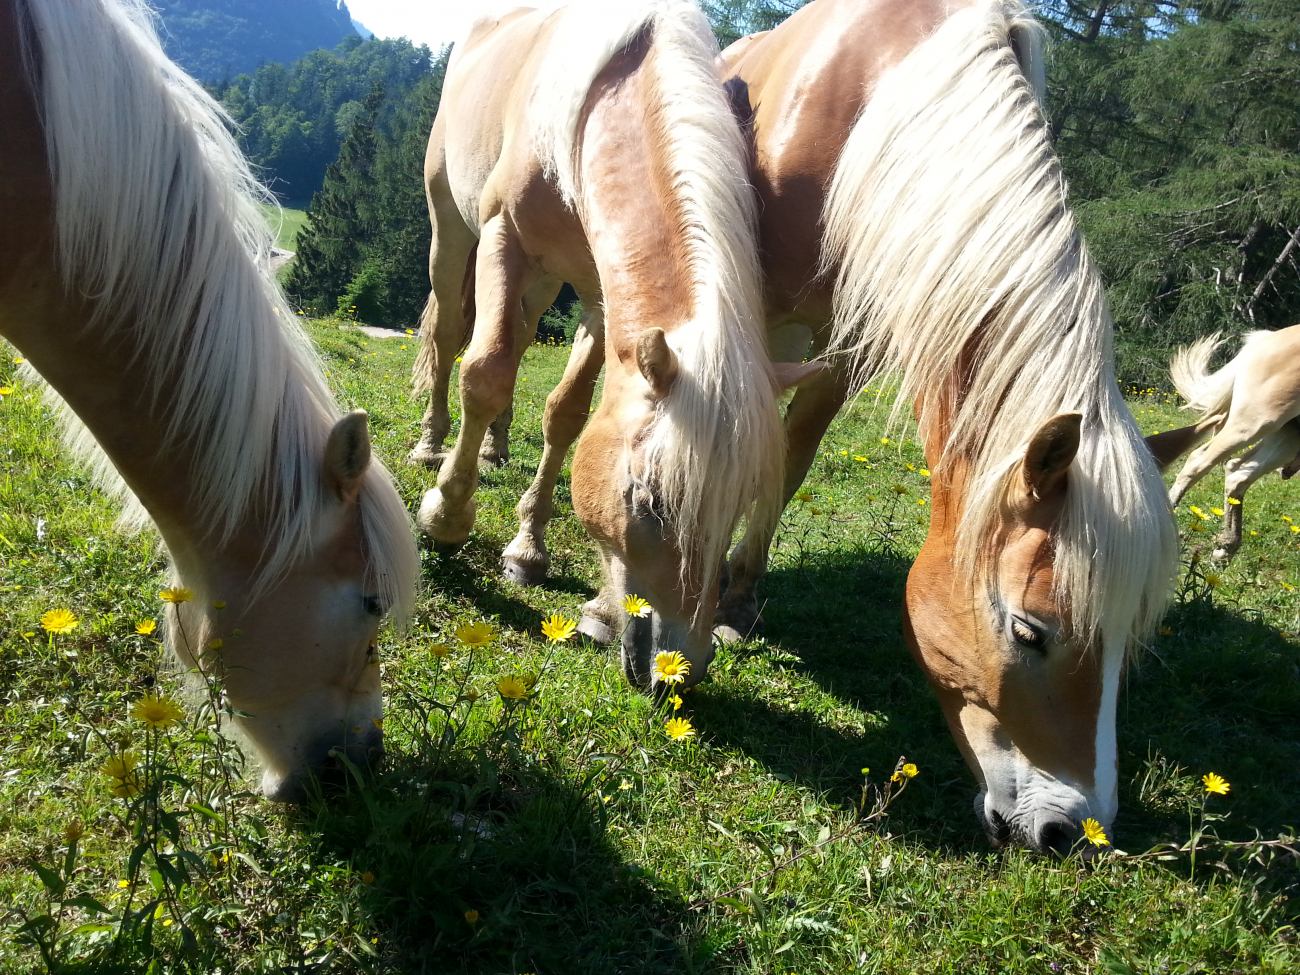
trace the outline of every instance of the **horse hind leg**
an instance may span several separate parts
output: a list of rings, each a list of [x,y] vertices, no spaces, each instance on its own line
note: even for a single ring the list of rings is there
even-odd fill
[[[412,372],[415,393],[429,392],[429,402],[421,422],[421,435],[406,459],[410,463],[436,469],[445,459],[443,444],[450,432],[451,420],[448,404],[450,377],[457,356],[469,340],[475,317],[475,283],[478,240],[464,223],[454,205],[444,174],[438,172],[430,183],[430,215],[433,233],[430,255],[431,292],[421,318],[421,348]]]
[[[544,582],[551,561],[545,543],[545,530],[552,516],[554,490],[568,450],[583,428],[588,416],[597,378],[604,362],[604,327],[599,305],[584,301],[584,306],[596,309],[587,313],[578,328],[563,378],[547,398],[543,427],[545,446],[535,478],[515,509],[519,519],[518,534],[502,554],[502,571],[507,578],[521,585],[537,586]]]
[[[1229,460],[1225,466],[1225,496],[1223,528],[1216,540],[1216,548],[1212,556],[1215,560],[1228,560],[1234,556],[1242,543],[1245,494],[1254,483],[1269,472],[1286,464],[1300,452],[1300,431],[1293,422],[1288,424],[1266,437],[1240,457]]]
[[[1170,491],[1170,504],[1177,506],[1187,491],[1212,469],[1249,444],[1274,432],[1282,425],[1282,421],[1265,424],[1257,424],[1231,415],[1212,439],[1192,452]]]
[[[417,516],[417,524],[438,550],[456,550],[464,544],[474,524],[476,511],[474,496],[479,482],[478,457],[488,426],[510,406],[519,362],[532,336],[526,334],[524,294],[529,290],[527,258],[504,218],[498,215],[484,225],[479,249],[475,282],[477,313],[472,339],[462,359],[459,381],[462,411],[460,432],[439,473],[437,486],[426,493]]]

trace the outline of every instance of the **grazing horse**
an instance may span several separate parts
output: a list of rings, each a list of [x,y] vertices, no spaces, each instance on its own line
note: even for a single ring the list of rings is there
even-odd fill
[[[1224,521],[1212,558],[1231,559],[1241,545],[1245,493],[1254,482],[1279,467],[1285,480],[1300,468],[1300,348],[1300,324],[1276,331],[1254,331],[1247,336],[1238,355],[1212,375],[1208,368],[1209,359],[1222,343],[1218,332],[1178,351],[1171,360],[1170,373],[1176,389],[1187,401],[1187,409],[1201,413],[1202,423],[1219,427],[1210,441],[1191,454],[1170,491],[1170,503],[1177,505],[1187,490],[1211,469],[1225,460]],[[1233,454],[1253,443],[1240,457]]]
[[[774,353],[793,360],[827,349],[832,367],[796,394],[787,411],[787,501],[801,482],[827,426],[849,392],[890,371],[901,378],[896,411],[913,404],[932,475],[931,528],[908,578],[904,623],[908,645],[937,691],[952,733],[981,786],[975,811],[993,840],[1060,852],[1071,847],[1086,817],[1109,827],[1117,810],[1116,704],[1126,648],[1149,632],[1163,611],[1176,565],[1177,542],[1160,476],[1114,380],[1111,324],[1100,279],[1077,230],[1039,105],[1043,88],[1039,28],[1017,0],[947,3],[940,0],[816,0],[770,32],[741,40],[722,54],[732,102],[752,133],[767,311]],[[756,619],[753,593],[771,538],[766,525],[753,524],[731,560],[731,584],[720,607],[723,621],[743,629]]]
[[[280,296],[267,263],[272,242],[253,196],[261,192],[227,130],[228,119],[212,99],[162,53],[144,0],[0,0],[0,206],[7,222],[0,252],[0,333],[16,346],[62,408],[73,449],[96,467],[101,483],[126,501],[126,521],[155,523],[168,548],[179,583],[197,593],[169,614],[169,641],[183,666],[217,674],[263,769],[262,788],[271,799],[302,798],[306,777],[337,748],[357,762],[381,755],[381,698],[375,641],[383,612],[405,615],[413,601],[418,559],[404,506],[379,461],[372,460],[365,413],[339,415],[308,344]]]
[[[734,527],[743,515],[764,526],[776,515],[782,451],[777,382],[763,343],[753,213],[743,138],[716,77],[716,43],[697,7],[677,0],[620,3],[593,0],[556,9],[522,9],[478,22],[453,56],[427,149],[425,178],[432,225],[431,283],[414,386],[433,391],[415,461],[443,460],[436,485],[425,497],[416,522],[437,548],[454,549],[465,543],[474,523],[479,459],[498,460],[519,363],[563,281],[573,285],[588,311],[562,382],[548,399],[544,422],[546,447],[535,482],[520,502],[521,531],[504,553],[505,574],[522,583],[541,582],[549,560],[542,537],[567,447],[582,433],[571,468],[574,512],[599,545],[606,583],[583,611],[582,631],[608,641],[622,632],[623,666],[629,681],[649,688],[655,653],[680,650],[691,663],[690,683],[702,677],[713,654],[711,632],[719,569]],[[439,453],[450,424],[445,404],[451,366],[467,335],[471,336],[460,368],[461,429],[445,460]],[[650,618],[628,620],[620,601],[630,593],[647,598],[654,609]],[[582,430],[601,365],[605,370],[602,402]]]

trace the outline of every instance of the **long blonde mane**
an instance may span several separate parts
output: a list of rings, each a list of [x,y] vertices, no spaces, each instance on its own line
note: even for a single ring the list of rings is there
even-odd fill
[[[589,0],[563,9],[533,93],[534,144],[541,162],[569,204],[581,215],[587,198],[601,189],[583,185],[576,161],[581,149],[577,134],[592,83],[612,57],[647,30],[653,46],[645,64],[659,84],[655,103],[647,107],[647,130],[660,132],[671,184],[678,191],[682,238],[687,242],[696,318],[668,334],[681,368],[673,390],[661,403],[647,442],[641,482],[663,501],[686,566],[698,555],[710,567],[719,563],[741,516],[768,523],[779,517],[784,451],[776,388],[767,354],[755,240],[755,203],[748,181],[747,149],[719,82],[716,65],[717,46],[706,19],[693,4],[674,0],[623,3]]]
[[[1036,99],[1039,27],[1018,0],[989,0],[955,13],[880,81],[848,139],[825,204],[826,266],[837,274],[833,348],[854,358],[864,383],[890,370],[902,376],[896,412],[925,400],[922,427],[935,421],[936,395],[955,374],[966,380],[944,449],[943,464],[959,458],[972,472],[958,544],[958,558],[973,565],[998,535],[1002,505],[1033,430],[1056,413],[1079,410],[1084,416],[1082,443],[1070,476],[1067,503],[1057,531],[1055,572],[1057,601],[1071,611],[1076,632],[1120,648],[1150,632],[1164,610],[1177,559],[1176,537],[1161,478],[1117,387],[1113,372],[1112,327],[1102,285],[1066,203],[1066,187]]]
[[[143,0],[28,0],[24,5],[38,43],[24,55],[41,110],[55,196],[57,253],[67,289],[90,298],[97,312],[87,328],[117,333],[135,348],[134,370],[121,381],[168,393],[170,415],[159,448],[195,458],[185,477],[193,486],[193,519],[214,544],[227,539],[254,514],[270,524],[256,585],[265,585],[313,549],[311,531],[326,502],[321,466],[325,440],[338,413],[314,354],[274,281],[269,263],[272,240],[258,203],[273,200],[253,175],[229,132],[233,124],[218,104],[164,54],[156,37],[152,11]],[[370,589],[401,617],[410,610],[418,568],[406,511],[388,485],[387,471],[375,460],[360,497]],[[111,463],[70,410],[62,407],[70,447],[94,468],[104,487],[124,501],[124,522],[133,527],[147,523],[147,516]],[[68,335],[69,354],[76,354],[76,332]]]

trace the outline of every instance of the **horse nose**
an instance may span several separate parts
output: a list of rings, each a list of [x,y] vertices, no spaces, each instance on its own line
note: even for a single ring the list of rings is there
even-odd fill
[[[1041,854],[1063,858],[1068,857],[1077,839],[1081,834],[1079,829],[1072,821],[1061,819],[1053,819],[1038,824],[1032,841],[1035,851]]]

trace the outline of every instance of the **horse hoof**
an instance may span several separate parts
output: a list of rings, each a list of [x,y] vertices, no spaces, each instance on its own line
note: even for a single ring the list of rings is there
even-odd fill
[[[514,583],[523,586],[534,587],[543,585],[546,580],[548,566],[546,562],[526,562],[512,558],[502,557],[502,572],[505,578]]]
[[[1221,548],[1214,550],[1211,556],[1211,560],[1225,562],[1230,561],[1234,553],[1228,550]]]
[[[723,644],[730,644],[742,642],[745,638],[738,630],[727,624],[722,624],[714,626],[713,635],[719,639]]]
[[[436,539],[430,538],[430,543],[434,552],[441,554],[453,554],[461,550],[467,542],[463,541],[441,541]]]
[[[579,633],[598,643],[607,644],[614,642],[616,635],[612,627],[604,621],[592,616],[583,614],[577,628]]]
[[[450,511],[438,487],[426,492],[416,517],[416,523],[436,551],[456,551],[465,544],[474,525],[476,509],[475,500],[471,497],[459,512]]]
[[[421,466],[435,470],[440,468],[447,456],[446,452],[434,449],[422,444],[417,444],[407,456],[406,463],[415,466]]]
[[[509,452],[501,454],[494,452],[488,453],[480,453],[478,456],[478,465],[481,470],[490,470],[499,468],[505,465],[509,459]]]

